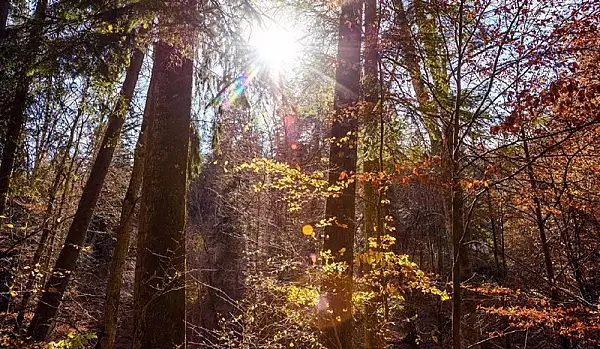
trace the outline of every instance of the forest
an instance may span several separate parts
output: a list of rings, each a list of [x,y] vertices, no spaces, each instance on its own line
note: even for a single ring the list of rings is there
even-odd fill
[[[179,348],[470,349],[600,349],[600,0],[0,0],[0,348],[146,349]]]

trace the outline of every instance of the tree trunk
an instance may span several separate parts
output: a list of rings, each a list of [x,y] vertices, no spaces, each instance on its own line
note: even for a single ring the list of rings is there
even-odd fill
[[[452,266],[452,331],[453,349],[461,349],[461,331],[462,309],[463,304],[461,288],[461,283],[463,279],[465,259],[465,249],[463,248],[465,232],[464,225],[462,220],[463,208],[462,190],[456,174],[459,167],[455,166],[453,171],[452,190],[451,224],[453,257]]]
[[[50,240],[48,243],[48,250],[42,258],[40,264],[40,269],[45,271],[49,270],[50,262],[54,254],[55,242],[57,234],[56,233],[59,227],[63,221],[62,216],[63,210],[71,192],[73,184],[77,175],[78,170],[74,169],[76,165],[79,154],[81,140],[83,135],[83,131],[86,124],[82,122],[79,128],[75,142],[73,146],[74,152],[70,160],[68,168],[65,173],[62,193],[57,209],[53,215],[57,218],[49,228],[50,232]],[[45,285],[49,273],[44,273],[40,284]]]
[[[501,270],[499,258],[499,246],[497,234],[496,223],[496,216],[494,212],[492,203],[491,194],[488,189],[487,195],[488,211],[490,216],[490,220],[491,230],[493,241],[493,248],[494,260],[496,268],[496,273],[498,278],[501,279],[503,274]]]
[[[343,2],[341,9],[336,74],[336,83],[334,101],[335,116],[331,128],[331,137],[335,140],[331,145],[329,160],[329,185],[336,185],[342,173],[352,176],[356,171],[356,140],[358,108],[360,81],[361,17],[362,2],[357,0]],[[330,251],[334,261],[346,263],[348,267],[338,276],[330,276],[323,282],[323,297],[327,297],[328,311],[322,312],[321,323],[323,331],[323,344],[329,348],[347,349],[352,347],[352,286],[353,252],[355,224],[355,183],[351,182],[338,197],[328,197],[326,203],[326,217],[335,217],[335,223],[325,228],[324,251]],[[347,136],[348,141],[338,141]]]
[[[112,349],[116,338],[118,318],[118,312],[123,272],[129,246],[130,236],[133,229],[133,218],[140,191],[142,184],[146,147],[146,142],[150,120],[152,104],[152,80],[148,89],[143,119],[134,154],[134,162],[129,184],[123,203],[119,224],[115,233],[117,237],[115,249],[111,265],[110,274],[107,285],[105,310],[103,327],[101,331],[99,346],[103,349]]]
[[[142,191],[134,295],[135,303],[133,348],[172,348],[185,346],[186,325],[185,320],[185,238],[184,229],[186,213],[187,167],[191,114],[192,82],[193,64],[183,51],[160,41],[155,48],[156,55],[152,74],[153,90],[152,124],[149,125]]]
[[[404,54],[403,60],[410,75],[411,84],[415,93],[418,109],[421,113],[424,126],[429,135],[429,139],[431,144],[431,155],[439,155],[442,151],[442,133],[440,129],[439,117],[431,96],[425,84],[425,81],[422,75],[419,60],[417,45],[412,35],[412,31],[406,15],[402,1],[395,1],[396,25],[398,32],[398,45]],[[434,57],[427,57],[428,61],[434,60]],[[430,62],[429,68],[436,65]],[[420,28],[426,27],[421,23]],[[424,32],[420,35],[426,37]],[[424,18],[419,17],[419,19],[424,20]],[[425,46],[433,44],[430,43]]]
[[[533,160],[531,156],[524,128],[521,128],[521,135],[523,139],[523,146],[526,164],[526,170],[532,191],[534,207],[535,221],[539,234],[544,258],[544,262],[548,279],[551,285],[551,295],[553,299],[557,297],[554,287],[555,277],[551,254],[546,232],[545,223],[546,219],[543,214],[542,209],[542,203],[538,195],[538,186],[535,175],[533,165]]]
[[[76,131],[79,121],[85,109],[84,107],[87,94],[87,82],[82,92],[82,96],[78,111],[73,121],[67,142],[56,171],[55,177],[51,188],[49,194],[48,202],[42,225],[42,234],[30,265],[35,266],[40,270],[44,270],[40,264],[44,251],[47,246],[48,239],[52,231],[50,222],[53,216],[55,203],[64,172],[67,160],[69,157],[71,148],[73,144]],[[28,304],[31,298],[36,276],[33,273],[29,275],[24,294],[20,305],[20,309],[17,316],[16,329],[20,330]]]
[[[383,170],[382,165],[382,157],[381,138],[383,133],[381,119],[381,106],[378,102],[380,98],[379,87],[379,62],[378,45],[379,27],[376,0],[365,0],[364,74],[362,88],[364,113],[363,118],[365,136],[364,143],[364,152],[365,159],[363,169],[364,173],[376,173]],[[383,226],[381,216],[381,195],[380,186],[371,181],[364,181],[364,209],[363,213],[364,229],[364,234],[367,241],[366,249],[369,249],[368,239],[378,237],[382,234]],[[379,326],[377,309],[381,306],[382,297],[376,297],[368,302],[365,306],[365,349],[383,348],[382,326]]]
[[[460,120],[462,104],[462,54],[463,16],[463,2],[459,4],[458,19],[457,45],[459,52],[456,68],[456,94],[453,114],[446,127],[446,138],[445,142],[447,145],[448,169],[450,170],[451,186],[451,229],[453,258],[452,265],[452,349],[462,349],[461,327],[463,306],[461,284],[467,263],[465,243],[466,230],[463,220],[463,192],[460,180],[460,157],[461,151]]]
[[[559,301],[559,296],[558,291],[555,286],[556,281],[554,271],[554,267],[552,262],[552,258],[546,230],[545,223],[549,215],[544,215],[542,211],[542,202],[538,195],[538,183],[536,179],[531,155],[524,128],[522,126],[521,131],[521,135],[523,139],[523,146],[526,164],[526,170],[532,191],[533,195],[535,222],[538,229],[543,254],[546,273],[550,286],[550,298],[554,301]],[[559,335],[559,340],[563,349],[570,349],[570,340],[565,335]]]
[[[10,0],[0,0],[0,40],[6,37],[6,29],[8,18],[10,7]]]
[[[10,184],[10,180],[13,170],[16,156],[21,137],[21,132],[25,123],[25,114],[29,89],[33,77],[28,74],[31,65],[35,63],[36,56],[43,38],[43,22],[45,17],[48,4],[48,0],[39,0],[36,9],[33,20],[33,27],[27,45],[27,51],[28,53],[26,61],[22,63],[21,69],[18,74],[15,95],[12,107],[8,114],[7,129],[5,136],[5,141],[0,168],[0,214],[3,214],[6,208]]]
[[[116,147],[119,141],[120,135],[143,61],[144,53],[140,50],[136,49],[132,56],[130,66],[127,71],[126,77],[117,103],[109,118],[108,126],[99,151],[82,194],[79,204],[62,249],[57,260],[51,276],[44,288],[42,296],[28,330],[28,335],[38,341],[43,341],[51,331],[54,319],[59,309],[62,298],[74,269],[90,222]]]

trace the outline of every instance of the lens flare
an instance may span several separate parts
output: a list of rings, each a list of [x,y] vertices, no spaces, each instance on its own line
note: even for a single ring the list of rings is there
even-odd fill
[[[254,29],[250,37],[250,44],[256,51],[258,57],[259,63],[265,65],[272,74],[278,74],[293,66],[295,61],[298,57],[300,50],[299,37],[298,33],[273,23],[271,26]]]

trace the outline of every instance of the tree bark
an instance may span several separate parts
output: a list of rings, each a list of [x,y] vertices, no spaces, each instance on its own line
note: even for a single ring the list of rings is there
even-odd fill
[[[497,235],[496,222],[496,216],[494,212],[492,203],[491,194],[488,189],[487,195],[488,213],[489,211],[490,219],[491,230],[493,241],[493,247],[494,261],[496,268],[496,273],[498,278],[501,279],[503,274],[500,266],[499,253],[499,244]]]
[[[44,341],[52,329],[54,319],[59,309],[63,295],[67,288],[72,273],[75,267],[89,225],[116,147],[119,141],[120,135],[143,61],[144,53],[136,48],[130,63],[119,99],[113,111],[109,117],[108,125],[99,151],[94,163],[80,199],[79,204],[62,249],[57,260],[51,276],[44,288],[42,296],[28,330],[28,335],[37,341]]]
[[[362,88],[364,114],[363,119],[365,136],[363,153],[365,157],[363,168],[364,173],[376,173],[383,170],[382,161],[382,150],[380,146],[383,141],[383,125],[381,121],[381,112],[379,82],[379,55],[378,50],[379,24],[377,12],[378,8],[376,0],[365,0],[364,15],[365,26],[364,49],[364,72]],[[364,194],[364,209],[363,213],[364,233],[367,243],[366,249],[369,249],[368,239],[381,236],[383,228],[380,185],[370,181],[365,181],[363,186]],[[365,333],[364,344],[366,349],[380,348],[384,346],[384,341],[382,335],[382,327],[379,323],[377,314],[382,302],[381,297],[376,297],[365,304],[365,313],[364,326]]]
[[[115,233],[117,237],[115,249],[111,265],[110,274],[107,285],[104,321],[100,336],[99,347],[103,349],[112,349],[116,338],[118,318],[118,312],[123,272],[129,246],[130,236],[133,229],[133,217],[138,200],[142,182],[146,149],[146,142],[150,120],[152,104],[152,80],[148,89],[143,119],[134,154],[134,162],[129,184],[123,203],[119,224]]]
[[[0,0],[0,40],[6,37],[6,29],[8,18],[10,7],[10,0]]]
[[[134,333],[133,348],[172,348],[185,346],[186,329],[185,316],[185,238],[184,229],[186,213],[187,167],[191,114],[192,82],[193,64],[183,51],[163,42],[158,42],[155,51],[156,55],[152,74],[153,84],[153,92],[152,123],[149,127],[142,191],[134,292]]]
[[[364,114],[363,118],[365,133],[365,157],[364,172],[375,172],[381,170],[379,165],[378,152],[375,154],[370,150],[377,149],[380,141],[378,131],[380,114],[378,105],[379,95],[378,89],[379,75],[378,64],[379,60],[377,48],[378,40],[377,2],[373,0],[365,0],[365,34],[364,57],[364,74],[362,88],[363,92],[364,110]],[[376,186],[371,182],[367,181],[364,185],[365,196],[364,211],[364,222],[365,238],[374,237],[376,229],[378,223],[376,219],[378,206],[379,206],[376,191]]]
[[[43,38],[43,22],[45,18],[48,4],[48,0],[39,0],[36,9],[33,20],[33,25],[27,45],[27,59],[23,62],[17,78],[17,85],[11,110],[8,114],[7,129],[5,136],[5,142],[0,165],[0,214],[3,214],[6,208],[10,184],[10,180],[14,167],[17,150],[20,143],[21,136],[21,132],[25,123],[25,114],[29,89],[33,78],[28,72],[31,67],[34,63],[41,43]]]
[[[461,284],[463,280],[463,275],[468,269],[467,249],[464,241],[467,234],[463,220],[463,208],[464,200],[460,174],[460,156],[462,147],[460,133],[460,120],[463,101],[462,81],[463,47],[463,17],[464,3],[460,2],[458,10],[457,37],[458,58],[456,65],[456,92],[454,109],[445,131],[446,137],[445,142],[447,146],[448,168],[450,172],[451,196],[451,230],[453,259],[452,270],[452,349],[462,349],[461,326],[463,311],[463,304]],[[439,68],[445,70],[445,65]]]
[[[360,72],[361,26],[361,12],[362,2],[358,0],[350,0],[343,3],[341,7],[334,102],[335,117],[331,129],[331,137],[335,140],[331,145],[329,160],[329,185],[336,185],[342,173],[352,176],[356,171],[356,135],[358,128]],[[324,251],[330,251],[334,261],[346,263],[347,267],[340,275],[327,277],[323,285],[323,297],[327,297],[328,311],[322,312],[321,323],[323,330],[323,343],[326,347],[342,349],[352,348],[352,286],[353,252],[355,224],[355,182],[347,184],[338,197],[328,197],[326,204],[326,217],[335,217],[335,223],[325,228]],[[343,137],[347,137],[347,141],[339,142]]]

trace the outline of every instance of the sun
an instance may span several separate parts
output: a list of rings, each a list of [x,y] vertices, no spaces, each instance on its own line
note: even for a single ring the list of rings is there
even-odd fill
[[[281,74],[293,67],[298,58],[300,52],[301,46],[299,42],[299,33],[274,23],[269,24],[271,25],[254,28],[251,33],[249,43],[254,49],[260,63],[268,68],[271,74]]]

